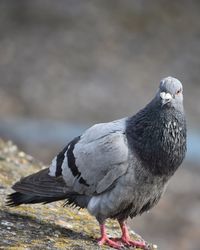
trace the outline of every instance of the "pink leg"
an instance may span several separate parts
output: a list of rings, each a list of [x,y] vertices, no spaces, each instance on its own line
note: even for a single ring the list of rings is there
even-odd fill
[[[116,249],[120,249],[122,246],[121,244],[114,241],[108,238],[106,231],[105,224],[100,224],[101,237],[102,238],[98,239],[98,243],[100,247],[101,246],[105,244]]]
[[[128,230],[127,226],[125,222],[126,221],[119,221],[120,226],[122,231],[122,235],[121,239],[122,243],[126,244],[125,245],[137,247],[142,249],[146,249],[147,247],[145,243],[146,242],[143,242],[131,240]]]

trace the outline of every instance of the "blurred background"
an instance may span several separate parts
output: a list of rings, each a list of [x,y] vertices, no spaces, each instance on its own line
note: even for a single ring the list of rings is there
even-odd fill
[[[181,80],[184,86],[184,101],[188,126],[188,152],[186,160],[171,181],[168,190],[158,206],[149,213],[130,221],[130,226],[148,241],[157,243],[161,250],[198,250],[200,243],[200,168],[199,164],[200,134],[200,25],[200,2],[196,0],[186,1],[146,0],[56,0],[31,1],[25,0],[0,0],[0,138],[12,140],[26,152],[48,164],[57,152],[71,139],[82,132],[88,127],[95,123],[109,121],[134,114],[148,102],[155,93],[161,78],[171,75]]]

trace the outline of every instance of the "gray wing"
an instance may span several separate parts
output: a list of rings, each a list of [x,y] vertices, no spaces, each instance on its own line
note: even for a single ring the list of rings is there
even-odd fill
[[[56,157],[54,159],[50,168],[49,174],[52,176],[57,176],[62,175],[67,186],[73,191],[82,194],[90,195],[96,193],[101,193],[110,187],[111,187],[115,180],[126,172],[128,165],[128,148],[125,134],[126,118],[108,123],[97,124],[86,130],[84,134],[80,137],[75,138],[72,142],[68,144],[64,150]]]

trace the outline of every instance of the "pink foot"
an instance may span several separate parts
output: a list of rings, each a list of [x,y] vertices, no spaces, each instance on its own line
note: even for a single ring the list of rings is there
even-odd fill
[[[119,245],[120,241],[122,244],[121,246],[125,245],[128,246],[132,246],[138,248],[144,249],[144,250],[148,249],[145,243],[146,242],[142,242],[129,239],[131,238],[126,238],[122,236],[121,238],[112,238],[110,239],[114,242],[117,242]]]
[[[132,246],[143,249],[146,249],[147,246],[146,245],[144,242],[141,242],[133,240],[123,237],[121,238],[121,242],[128,246]]]
[[[98,239],[98,245],[101,246],[103,245],[107,245],[113,248],[117,249],[121,249],[122,245],[121,243],[108,238],[107,234],[106,233],[105,225],[103,224],[101,225],[100,226],[101,233],[101,237],[102,238]]]
[[[145,242],[132,240],[131,239],[128,232],[128,229],[124,221],[123,222],[119,222],[122,232],[121,242],[126,245],[128,246],[132,246],[138,248],[144,249],[144,250],[148,249],[147,244],[146,246]]]
[[[123,246],[122,244],[117,242],[117,241],[112,240],[107,237],[102,237],[98,240],[98,244],[99,246],[106,245],[107,245],[113,248],[117,249],[121,249],[122,245]]]

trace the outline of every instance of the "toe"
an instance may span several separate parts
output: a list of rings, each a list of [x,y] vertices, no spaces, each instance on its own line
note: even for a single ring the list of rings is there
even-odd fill
[[[136,248],[146,249],[146,245],[145,242],[136,241],[132,240],[128,239],[130,240],[124,239],[122,237],[122,241],[125,245],[129,246],[138,247]]]
[[[107,238],[103,238],[103,239],[98,240],[98,244],[99,246],[106,245],[107,245],[113,248],[117,249],[121,249],[123,245],[119,242],[112,239]]]

